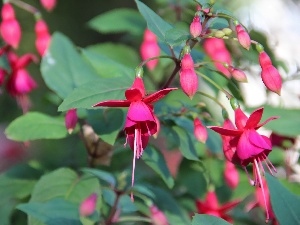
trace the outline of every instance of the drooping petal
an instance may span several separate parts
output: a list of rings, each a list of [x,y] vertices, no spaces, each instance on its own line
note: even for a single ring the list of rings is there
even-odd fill
[[[108,101],[103,101],[98,103],[92,106],[95,107],[129,107],[131,102],[127,100],[106,100]]]
[[[29,54],[25,54],[18,59],[15,66],[15,69],[21,69],[25,67],[30,63],[33,62],[37,62],[38,60],[36,56],[34,54],[28,53]]]
[[[230,136],[238,136],[242,134],[242,131],[238,130],[228,129],[222,127],[214,126],[208,126],[208,128],[213,130],[221,135]]]
[[[221,206],[219,209],[222,213],[224,213],[232,209],[236,206],[242,201],[239,200],[236,200],[229,202]]]
[[[145,95],[145,90],[144,83],[141,77],[136,77],[131,87],[125,91],[125,96],[127,100],[132,101],[137,101],[142,99]]]
[[[254,128],[257,129],[258,129],[268,123],[269,121],[274,120],[280,118],[277,116],[273,116],[269,118],[265,121],[259,124]]]
[[[147,96],[143,99],[143,103],[144,102],[147,104],[151,104],[158,101],[164,97],[170,92],[179,89],[177,88],[165,88],[167,89],[163,89],[156,92]]]
[[[236,126],[239,130],[243,130],[246,125],[248,118],[243,111],[239,108],[238,107],[235,111],[234,109],[235,115],[235,122]]]
[[[246,123],[245,128],[248,129],[254,129],[260,121],[261,120],[264,108],[260,108],[256,110],[249,116],[249,118]]]
[[[257,133],[257,131],[256,131],[252,129],[253,130],[249,130],[249,139],[251,143],[252,144],[260,148],[265,149],[271,150],[272,148],[271,141],[265,136],[263,136]]]

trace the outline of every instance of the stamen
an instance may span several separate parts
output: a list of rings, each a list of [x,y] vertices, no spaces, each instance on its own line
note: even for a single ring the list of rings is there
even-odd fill
[[[243,167],[243,168],[245,171],[249,181],[250,185],[255,186],[255,181],[254,183],[253,179],[251,179],[247,170],[246,167]]]
[[[260,166],[262,174],[263,174],[264,177],[265,173],[265,172],[262,162],[264,162],[264,158],[262,156],[262,160],[259,156],[258,158],[259,166]]]
[[[138,129],[135,129],[134,142],[134,153],[133,160],[132,175],[132,180],[131,187],[132,188],[133,188],[134,182],[135,168],[135,164],[137,149],[137,139]],[[134,200],[133,193],[132,189],[131,189],[131,201],[133,202]]]
[[[254,159],[254,164],[257,171],[259,181],[260,185],[261,190],[262,188],[262,193],[264,201],[264,203],[266,210],[266,223],[268,223],[269,219],[269,213],[268,209],[269,210],[267,205],[266,198],[264,190],[264,188],[260,172],[258,164],[256,159]]]
[[[275,167],[265,154],[263,153],[264,156],[267,164],[271,166],[274,172],[277,173],[277,169]]]

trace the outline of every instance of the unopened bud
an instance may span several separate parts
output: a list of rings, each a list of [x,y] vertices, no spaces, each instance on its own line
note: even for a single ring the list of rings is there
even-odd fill
[[[152,220],[152,224],[155,225],[169,225],[169,223],[164,213],[158,209],[155,205],[151,205],[153,206],[150,206],[150,216]]]
[[[214,35],[216,38],[222,38],[226,35],[225,34],[223,31],[219,30],[215,32]]]
[[[230,99],[230,103],[233,110],[235,110],[239,108],[239,104],[237,99],[233,97]]]
[[[229,70],[232,76],[236,81],[243,82],[247,82],[247,77],[245,73],[241,70],[233,67],[231,66],[230,65]]]
[[[222,30],[225,34],[226,35],[228,36],[232,34],[232,30],[229,28],[223,28]]]
[[[95,193],[93,193],[84,200],[82,201],[80,205],[79,212],[81,216],[89,216],[93,214],[96,208],[97,200],[97,194]]]
[[[230,188],[234,189],[238,186],[239,182],[239,174],[234,164],[226,160],[225,164],[224,177],[226,183]]]
[[[190,99],[192,99],[198,89],[198,77],[195,72],[194,69],[182,69],[179,71],[180,79],[180,84],[183,91]]]
[[[235,26],[238,40],[242,47],[243,47],[248,50],[249,50],[251,44],[251,40],[249,35],[245,30],[242,25],[239,24]]]
[[[202,28],[201,21],[199,16],[195,16],[193,19],[192,23],[190,25],[190,33],[192,36],[194,38],[198,37],[201,33],[202,32]]]
[[[202,123],[200,119],[196,118],[194,120],[194,134],[197,140],[202,143],[205,143],[207,139],[208,135],[207,129],[206,128]]]
[[[71,109],[67,111],[65,118],[65,125],[67,129],[69,134],[71,134],[76,126],[78,120],[77,113],[77,109]]]
[[[56,0],[40,0],[41,3],[44,8],[48,11],[52,11],[56,5],[57,1],[56,3]]]

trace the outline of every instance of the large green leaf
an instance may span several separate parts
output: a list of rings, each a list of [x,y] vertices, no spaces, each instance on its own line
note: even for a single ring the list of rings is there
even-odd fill
[[[147,22],[148,29],[150,29],[153,33],[157,35],[158,38],[162,41],[166,41],[166,36],[167,31],[173,28],[169,23],[164,20],[152,10],[147,6],[143,3],[138,0],[136,0],[136,3],[139,11]]]
[[[272,176],[266,173],[266,177],[270,194],[272,208],[276,216],[276,218],[279,222],[279,224],[284,224],[295,225],[300,224],[300,197],[289,192],[277,179]]]
[[[157,173],[164,181],[169,188],[172,188],[174,185],[174,180],[170,173],[168,169],[164,158],[162,154],[151,146],[148,146],[143,153],[143,158],[142,156],[143,161]]]
[[[218,217],[213,216],[204,214],[195,214],[195,216],[193,216],[192,225],[231,225],[228,222]]]
[[[74,88],[97,78],[98,76],[94,69],[87,64],[82,58],[72,43],[67,37],[60,33],[54,33],[51,40],[51,43],[46,55],[42,59],[41,68],[42,76],[47,86],[62,98],[65,98]]]
[[[178,28],[173,28],[169,30],[168,30],[165,35],[166,40],[171,46],[175,46],[180,45],[188,39],[190,38],[190,33],[188,31]]]
[[[293,137],[299,135],[300,135],[300,125],[299,127],[300,121],[300,110],[298,109],[290,109],[276,108],[271,106],[265,105],[264,108],[263,119],[265,119],[272,116],[278,116],[280,117],[276,120],[270,121],[269,123],[265,125],[265,127],[279,134]]]
[[[115,9],[99,15],[88,22],[88,26],[93,29],[99,32],[104,33],[105,33],[128,32],[134,34],[141,34],[145,28],[145,24],[141,17],[141,16],[136,10],[123,8],[121,9]]]
[[[81,225],[79,218],[79,211],[78,213],[79,204],[75,204],[65,200],[65,199],[60,198],[56,198],[49,201],[43,203],[37,202],[31,202],[23,204],[20,204],[17,208],[22,211],[31,216],[48,225],[51,224],[60,225],[64,225],[69,223],[73,225]]]
[[[100,195],[101,197],[100,186],[98,179],[88,175],[78,176],[73,170],[66,168],[61,168],[41,177],[41,178],[36,185],[33,192],[29,203],[43,203],[48,202],[56,198],[62,198],[70,202],[79,205],[80,201],[81,202],[92,193],[98,193],[98,200],[97,205],[100,206],[101,202]],[[41,225],[45,223],[43,223],[30,216],[29,219],[29,225]],[[96,208],[99,209],[99,207]]]
[[[98,169],[82,168],[84,169],[80,169],[85,173],[89,173],[92,174],[101,180],[105,181],[106,182],[112,186],[115,187],[116,185],[116,178],[110,173],[106,171],[103,171]]]
[[[37,112],[30,112],[26,114],[19,117],[10,123],[8,127],[6,128],[5,132],[8,138],[19,141],[25,141],[41,139],[56,139],[63,138],[67,136],[67,132],[64,121],[64,118],[60,117],[53,117]]]
[[[61,104],[58,109],[60,111],[65,111],[72,108],[82,108],[91,109],[93,105],[101,101],[109,100],[114,99],[125,99],[124,94],[126,89],[130,87],[133,81],[127,77],[114,77],[112,78],[98,79],[90,82],[75,89]]]

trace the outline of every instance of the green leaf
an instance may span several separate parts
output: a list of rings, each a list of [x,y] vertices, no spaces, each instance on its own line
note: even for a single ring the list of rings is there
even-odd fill
[[[51,43],[46,55],[42,58],[41,67],[42,76],[47,86],[63,99],[75,88],[89,81],[94,80],[99,77],[93,69],[87,64],[86,64],[77,51],[72,43],[67,37],[60,33],[54,33],[51,39]]]
[[[300,197],[289,192],[277,179],[272,176],[266,173],[266,177],[270,194],[272,208],[276,216],[276,218],[279,222],[279,224],[289,224],[293,225],[300,224]]]
[[[93,29],[99,32],[104,33],[128,32],[132,34],[137,35],[141,34],[145,28],[145,23],[142,19],[141,15],[135,10],[122,8],[123,9],[115,9],[99,15],[88,22],[88,26]]]
[[[189,38],[190,38],[190,33],[185,30],[177,28],[173,28],[169,30],[168,30],[165,35],[166,41],[168,43],[172,46],[175,46],[180,45],[184,42]]]
[[[131,86],[132,80],[125,77],[114,77],[112,78],[98,79],[81,86],[73,91],[61,104],[58,109],[60,111],[67,111],[68,109],[75,108],[96,109],[92,107],[92,106],[101,101],[109,100],[113,100],[124,99],[124,94],[126,89]]]
[[[192,225],[231,225],[228,222],[218,217],[213,216],[204,214],[195,214],[195,216],[193,216]]]
[[[299,118],[300,110],[298,109],[288,109],[278,108],[266,105],[265,104],[264,109],[263,117],[262,121],[272,116],[279,116],[279,118],[270,122],[263,127],[265,127],[277,133],[282,135],[295,137],[296,136],[300,134],[300,125],[299,127],[300,121],[300,116]]]
[[[80,203],[92,193],[97,193],[98,197],[97,205],[97,209],[100,209],[101,199],[100,197],[101,195],[99,180],[89,175],[78,176],[73,170],[66,168],[61,168],[54,171],[41,177],[34,189],[29,203],[44,203],[52,200],[58,198],[62,198],[71,203],[77,204],[79,207],[79,203]],[[29,225],[40,225],[45,224],[29,216]]]
[[[166,36],[167,31],[173,28],[169,23],[164,20],[152,10],[147,6],[143,3],[138,0],[136,0],[136,3],[139,11],[147,22],[148,29],[149,29],[162,41],[166,41]]]
[[[225,17],[227,19],[237,20],[237,19],[233,14],[233,13],[227,10],[223,9],[218,9],[216,12],[217,15],[221,17]]]
[[[19,117],[10,123],[8,127],[6,128],[5,132],[8,138],[13,140],[20,141],[25,141],[41,139],[56,139],[63,138],[67,136],[67,130],[64,122],[64,118],[60,117],[53,117],[37,112],[30,112],[26,114]]]
[[[79,204],[75,204],[65,200],[65,199],[60,198],[56,198],[51,200],[44,203],[36,202],[31,202],[23,204],[20,204],[17,208],[22,211],[31,216],[48,225],[49,224],[54,224],[54,220],[56,225],[61,225],[68,224],[68,221],[72,221],[74,225],[81,225],[80,221],[79,220],[79,214],[78,210],[79,208]],[[61,222],[66,222],[64,223]]]
[[[112,59],[107,57],[106,55],[89,50],[82,50],[82,53],[84,57],[90,64],[103,78],[120,77],[124,77],[131,78],[135,74],[134,70]]]
[[[89,46],[85,50],[89,51],[104,55],[108,58],[109,58],[119,63],[129,67],[134,68],[140,63],[140,57],[137,52],[137,51],[133,49],[133,48],[123,44],[115,43],[102,43],[100,44]]]
[[[142,158],[145,163],[150,167],[163,179],[167,186],[171,189],[174,185],[174,180],[170,173],[168,169],[164,158],[162,154],[151,146],[148,146],[143,153],[143,157]]]
[[[180,150],[185,158],[192,160],[198,161],[199,160],[193,143],[189,135],[183,128],[176,126],[174,126],[173,129],[177,134],[178,137],[180,141]]]
[[[0,68],[8,72],[9,74],[11,71],[10,64],[9,64],[6,54],[4,54],[0,56]]]
[[[114,187],[116,184],[116,180],[115,178],[111,173],[97,169],[84,168],[80,170],[84,172],[84,173],[88,173],[92,174],[101,180],[105,181],[106,182],[112,186]]]

